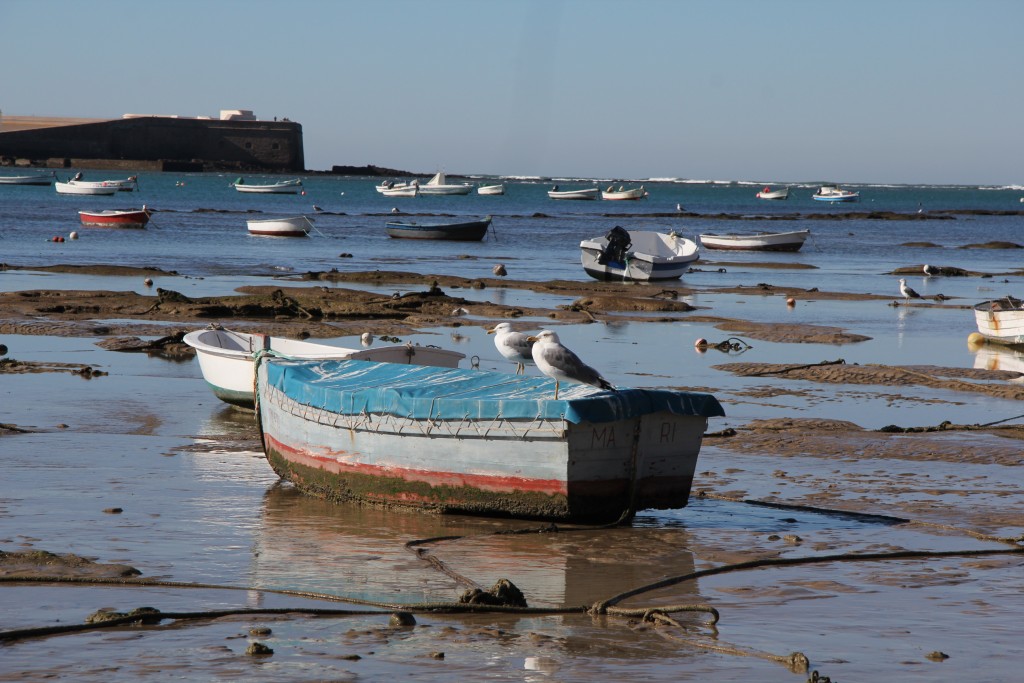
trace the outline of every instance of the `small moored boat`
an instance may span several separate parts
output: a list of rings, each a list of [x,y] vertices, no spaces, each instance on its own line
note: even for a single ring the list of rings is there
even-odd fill
[[[347,348],[312,342],[228,330],[221,328],[212,328],[187,333],[182,340],[194,349],[204,379],[218,398],[230,404],[251,409],[254,405],[254,360],[257,354],[296,359],[359,359],[390,363],[456,368],[465,354],[429,346],[392,345],[363,349]]]
[[[492,221],[491,216],[486,216],[485,219],[450,223],[431,223],[399,222],[395,221],[386,223],[386,233],[393,238],[426,239],[460,241],[481,241]]]
[[[141,209],[121,210],[79,211],[80,223],[85,226],[126,228],[144,228],[150,219],[150,211],[144,205]]]
[[[473,187],[470,183],[447,183],[446,173],[438,172],[429,180],[425,183],[419,186],[421,195],[467,195],[472,191]],[[418,184],[418,180],[413,182]]]
[[[105,182],[95,182],[77,181],[72,179],[66,182],[55,182],[54,186],[57,193],[67,195],[80,195],[111,196],[119,191],[119,186],[115,184],[108,184]]]
[[[1024,345],[1024,301],[1010,296],[982,302],[974,306],[975,319],[978,331],[985,341],[1000,344],[1014,346]]]
[[[766,186],[755,195],[758,199],[772,200],[784,200],[788,199],[789,193],[789,189],[788,187],[775,190],[771,190],[771,187]]]
[[[396,185],[396,186],[378,190],[382,195],[390,197],[417,197],[420,193],[418,184],[404,184],[402,185]]]
[[[843,189],[834,185],[823,185],[812,196],[813,200],[829,202],[854,202],[859,200],[859,193]]]
[[[477,193],[480,195],[504,195],[505,191],[505,185],[500,183],[498,184],[480,185],[477,189]]]
[[[248,232],[252,235],[286,237],[299,237],[307,235],[312,227],[312,220],[304,215],[301,216],[262,219],[247,219]]]
[[[599,188],[591,188],[571,190],[560,190],[557,184],[547,193],[549,198],[559,200],[596,200],[600,192]]]
[[[605,236],[583,240],[580,244],[582,265],[589,276],[599,280],[648,281],[678,279],[688,270],[691,264],[699,259],[699,249],[696,243],[673,233],[666,234],[650,231],[628,231],[616,225]]]
[[[800,250],[810,233],[809,230],[794,231],[773,233],[769,232],[720,234],[709,233],[699,235],[700,245],[707,249],[730,250],[763,251],[777,251],[794,252]]]
[[[267,184],[247,184],[240,176],[232,185],[238,192],[249,193],[293,194],[299,193],[302,188],[302,183],[301,179],[294,179]]]
[[[640,187],[634,188],[627,188],[620,186],[617,190],[610,185],[608,189],[601,192],[601,198],[604,200],[639,200],[647,197],[648,193],[642,185]]]
[[[277,474],[307,494],[331,500],[349,500],[432,512],[597,523],[627,521],[642,509],[676,509],[687,505],[702,439],[709,418],[725,414],[712,395],[666,390],[620,389],[612,393],[581,384],[565,388],[559,400],[553,400],[555,380],[475,370],[410,367],[353,360],[329,361],[290,361],[271,358],[257,363],[258,422],[266,457]]]
[[[26,175],[15,175],[11,176],[5,175],[0,175],[0,185],[22,185],[47,186],[53,183],[55,175],[52,173],[49,175],[36,174]]]

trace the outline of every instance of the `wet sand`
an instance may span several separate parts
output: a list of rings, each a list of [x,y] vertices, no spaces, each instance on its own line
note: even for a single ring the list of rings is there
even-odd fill
[[[0,445],[11,477],[0,500],[0,575],[33,581],[0,585],[9,612],[2,630],[79,622],[97,609],[121,612],[150,604],[166,613],[242,608],[359,608],[355,605],[260,592],[194,587],[50,586],[33,582],[44,576],[115,579],[133,567],[145,578],[256,588],[286,586],[380,602],[453,604],[467,587],[407,550],[409,540],[452,536],[426,545],[430,555],[485,590],[504,577],[523,591],[531,607],[580,608],[645,585],[726,564],[835,554],[1013,550],[1024,539],[1020,425],[896,425],[876,432],[857,425],[855,414],[831,419],[751,420],[705,438],[691,505],[679,512],[642,514],[631,528],[495,535],[513,529],[541,529],[527,522],[422,516],[322,503],[274,485],[248,414],[220,407],[197,381],[168,381],[188,372],[169,369],[162,399],[182,408],[171,412],[139,401],[139,388],[117,366],[16,360],[0,363],[0,382],[54,382],[64,393],[33,412],[15,408],[0,427]],[[838,681],[890,677],[911,680],[1011,679],[1023,653],[1014,626],[1024,605],[1022,555],[883,559],[740,571],[668,585],[623,601],[628,608],[710,603],[722,614],[716,629],[703,613],[674,613],[677,624],[603,614],[447,614],[415,609],[416,625],[392,625],[389,615],[239,614],[120,626],[73,635],[30,638],[6,644],[0,680],[70,676],[83,680],[121,680],[160,673],[190,679],[309,680],[409,675],[433,681],[486,676],[493,680],[677,680],[681,676],[729,680],[804,681],[813,669]],[[753,339],[789,344],[855,344],[869,336],[836,327],[755,322],[712,316],[679,300],[686,290],[592,282],[525,282],[392,273],[326,273],[295,276],[308,284],[245,286],[235,296],[191,298],[173,292],[37,291],[0,294],[0,334],[63,338],[162,355],[177,364],[190,357],[175,334],[213,322],[288,336],[333,337],[361,332],[369,319],[378,333],[404,336],[428,328],[482,327],[522,317],[546,319],[555,326],[617,321],[656,325],[686,317]],[[727,362],[715,368],[749,380],[748,395],[800,399],[812,385],[830,396],[862,391],[862,401],[912,400],[917,388],[946,390],[968,402],[980,396],[1018,402],[1023,396],[1014,372],[924,366]],[[110,438],[114,458],[138,438],[159,438],[158,457],[89,475],[75,472],[72,444]],[[477,302],[459,294],[501,287],[513,301],[517,290],[556,294],[570,303],[553,309]],[[768,295],[862,302],[885,297],[775,288]],[[53,499],[44,519],[38,511],[55,491],[76,491],[85,476],[92,486],[86,507]],[[198,435],[188,427],[186,407],[209,418]],[[359,289],[358,283],[404,290],[397,298]],[[124,339],[161,336],[167,343],[145,349]],[[808,656],[808,671],[787,661],[793,651]],[[245,654],[253,642],[268,645],[274,654]],[[153,272],[112,270],[108,273],[144,278]],[[319,288],[310,281],[344,282],[346,287]],[[147,374],[144,356],[128,374]],[[191,498],[217,496],[197,510]],[[103,404],[81,404],[99,390]],[[176,475],[174,466],[188,462],[193,470]],[[37,479],[39,466],[50,473],[46,485]],[[223,524],[206,524],[212,509]]]

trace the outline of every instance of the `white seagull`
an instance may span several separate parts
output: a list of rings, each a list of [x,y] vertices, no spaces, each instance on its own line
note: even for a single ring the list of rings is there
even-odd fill
[[[934,274],[935,274],[935,272],[933,268],[928,264],[924,264],[923,267],[923,271],[925,275],[930,276]]]
[[[920,294],[906,284],[906,280],[901,278],[899,281],[901,294],[908,303],[910,299],[918,299],[922,298]]]
[[[532,351],[532,357],[539,370],[556,381],[554,399],[558,399],[559,381],[566,380],[586,384],[610,391],[616,390],[598,371],[587,365],[573,352],[561,344],[556,332],[544,330],[535,336],[528,337],[529,341],[535,342]]]
[[[493,329],[488,330],[488,334],[495,334],[494,342],[497,349],[503,357],[517,364],[516,374],[524,374],[525,368],[523,360],[533,360],[531,349],[535,344],[530,341],[528,335],[513,330],[510,323],[504,322],[497,324]]]

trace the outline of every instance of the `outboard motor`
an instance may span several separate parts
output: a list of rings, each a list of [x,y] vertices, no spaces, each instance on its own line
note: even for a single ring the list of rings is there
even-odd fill
[[[605,265],[610,262],[621,263],[625,262],[626,258],[626,254],[631,245],[631,240],[628,231],[619,226],[615,226],[604,236],[607,241],[607,245],[598,256],[597,261],[599,265]]]

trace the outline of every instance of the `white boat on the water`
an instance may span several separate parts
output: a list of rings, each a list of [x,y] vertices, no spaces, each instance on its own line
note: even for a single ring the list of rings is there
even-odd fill
[[[52,173],[48,175],[37,174],[25,175],[0,175],[0,185],[25,185],[46,186],[54,183],[55,175]]]
[[[57,193],[67,195],[88,195],[111,196],[119,191],[119,186],[102,182],[91,182],[77,181],[72,179],[66,182],[55,182],[54,186]]]
[[[294,359],[359,359],[390,363],[447,367],[456,368],[465,354],[429,346],[393,345],[362,349],[347,348],[318,343],[226,330],[219,327],[191,332],[185,335],[183,341],[194,349],[204,378],[218,398],[230,404],[250,408],[254,407],[254,359],[257,354]]]
[[[375,190],[379,193],[383,193],[387,190],[411,187],[413,183],[402,181],[404,182],[397,182],[393,180],[386,180],[375,186]]]
[[[699,249],[697,243],[673,233],[668,234],[649,231],[628,231],[616,225],[605,236],[583,240],[580,244],[582,265],[589,276],[599,280],[649,281],[677,279],[687,272],[691,264],[699,259]]]
[[[247,184],[240,176],[232,185],[238,192],[249,193],[298,194],[302,189],[302,183],[301,179],[294,179],[267,184]]]
[[[504,195],[505,191],[505,187],[504,184],[491,184],[489,185],[482,185],[477,188],[477,193],[480,195]]]
[[[595,200],[598,198],[600,191],[598,187],[572,190],[561,190],[558,185],[554,185],[551,190],[547,193],[549,198],[559,200]]]
[[[414,184],[405,184],[377,190],[383,195],[390,197],[417,197],[420,193],[420,189],[418,185]]]
[[[262,219],[247,219],[247,229],[250,234],[262,236],[295,237],[307,236],[312,227],[312,220],[304,215],[299,216]]]
[[[789,193],[789,187],[773,190],[767,186],[756,194],[756,197],[760,199],[771,200],[784,200],[788,199]]]
[[[843,189],[834,185],[823,185],[812,196],[813,200],[829,202],[856,202],[859,198],[859,193]]]
[[[975,319],[979,334],[988,342],[1013,346],[1024,345],[1024,301],[1010,296],[982,302],[974,306]]]
[[[470,183],[448,183],[445,173],[439,171],[429,180],[425,183],[419,185],[419,190],[421,195],[467,195],[472,191],[473,187]],[[418,184],[418,180],[413,182]]]
[[[699,235],[700,244],[705,248],[723,250],[769,251],[779,251],[794,252],[800,250],[810,233],[809,230],[794,231],[773,233],[769,232],[720,234],[710,233]]]
[[[638,200],[646,198],[648,194],[643,185],[636,188],[627,188],[621,186],[617,189],[611,186],[601,192],[601,198],[604,200]]]

